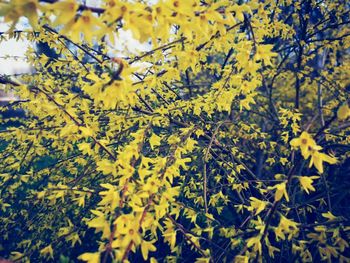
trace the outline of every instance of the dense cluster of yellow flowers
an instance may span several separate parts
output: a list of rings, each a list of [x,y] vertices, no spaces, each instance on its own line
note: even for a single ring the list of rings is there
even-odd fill
[[[0,223],[0,256],[19,262],[68,262],[79,260],[91,263],[102,262],[260,262],[277,260],[294,262],[329,261],[350,262],[349,247],[350,232],[349,215],[341,209],[349,195],[346,182],[350,135],[349,110],[350,48],[350,6],[346,1],[196,0],[176,0],[142,1],[104,0],[97,6],[87,6],[85,1],[65,0],[0,0],[0,15],[10,26],[9,31],[1,34],[2,41],[15,37],[46,44],[54,56],[29,48],[27,58],[35,69],[35,73],[22,76],[15,81],[0,75],[0,82],[5,89],[14,92],[21,100],[2,107],[3,111],[10,107],[24,109],[26,117],[18,120],[2,119],[0,133]],[[149,52],[132,51],[121,36],[126,30],[141,44],[149,46]],[[27,18],[32,29],[16,32],[16,25],[21,17]],[[116,43],[124,48],[121,56],[114,48]]]

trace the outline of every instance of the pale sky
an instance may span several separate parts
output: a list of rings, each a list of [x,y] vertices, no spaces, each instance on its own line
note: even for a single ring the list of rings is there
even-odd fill
[[[24,40],[16,41],[14,38],[9,40],[0,42],[0,74],[7,74],[5,75],[25,73],[30,71],[30,67],[24,60],[24,55],[27,48],[30,43],[27,41],[22,41]],[[8,26],[0,21],[0,32],[5,32],[8,30]],[[19,30],[23,29],[22,23],[20,23],[15,27]],[[10,58],[4,59],[5,55],[6,56],[20,57],[17,59]]]

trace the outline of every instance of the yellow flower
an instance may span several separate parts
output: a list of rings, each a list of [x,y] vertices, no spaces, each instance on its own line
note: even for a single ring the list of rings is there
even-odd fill
[[[272,187],[268,187],[269,191],[270,190],[276,189],[275,196],[275,201],[277,201],[281,200],[283,196],[285,197],[287,202],[289,202],[289,198],[288,194],[286,190],[286,182],[284,182],[279,184],[278,184]]]
[[[305,176],[300,176],[299,179],[301,185],[304,190],[309,194],[309,190],[311,191],[315,191],[315,189],[312,184],[314,179],[318,179],[320,177],[318,176],[309,176],[311,177]]]
[[[269,45],[271,44],[267,45],[261,45],[257,46],[256,54],[255,55],[255,59],[256,61],[260,61],[260,60],[264,61],[265,65],[271,65],[272,67],[271,58],[278,55],[277,54],[277,53],[271,51],[273,47],[273,45]],[[242,19],[241,21],[243,21]]]
[[[306,159],[311,156],[309,167],[315,166],[319,173],[323,173],[323,162],[327,162],[331,164],[335,164],[337,162],[336,158],[333,157],[323,153],[318,152],[323,148],[321,146],[317,145],[315,141],[308,133],[304,131],[299,138],[294,138],[296,139],[291,140],[290,145],[293,147],[300,147],[301,152],[304,158],[305,159]]]
[[[311,135],[304,131],[299,138],[295,138],[290,141],[290,145],[293,147],[300,147],[301,152],[304,158],[306,159],[311,155],[311,151],[314,150],[319,150],[323,148],[319,146],[318,146],[315,141],[311,136]]]
[[[55,3],[51,5],[49,5],[48,9],[53,11],[56,16],[56,18],[53,24],[54,26],[61,25],[65,25],[71,21],[75,19],[76,13],[79,7],[78,3],[74,0],[66,0],[64,1],[60,1]]]
[[[79,256],[78,259],[82,260],[89,263],[98,263],[100,260],[100,253],[98,252],[94,252],[96,253],[85,253]]]
[[[261,235],[257,235],[259,236],[252,237],[247,240],[247,247],[250,248],[248,247],[253,247],[253,251],[258,252],[261,256],[262,250],[261,239]]]
[[[250,197],[250,207],[248,207],[248,211],[252,211],[255,210],[255,215],[257,215],[262,212],[265,208],[267,204],[267,202],[260,200],[254,197]]]
[[[49,257],[53,259],[53,250],[51,245],[48,245],[48,246],[40,250],[40,255],[47,257]]]
[[[285,234],[288,234],[288,240],[290,240],[293,236],[297,234],[299,230],[298,226],[299,224],[287,218],[282,215],[279,216],[281,216],[280,221],[278,227],[276,227],[274,231],[277,237],[283,239],[281,240],[285,240]]]
[[[323,153],[321,153],[317,151],[313,151],[311,154],[311,157],[309,167],[313,167],[311,166],[314,165],[316,169],[317,169],[319,173],[323,173],[324,169],[323,168],[323,162],[326,162],[331,164],[335,164],[337,161],[337,159],[336,158]]]
[[[348,105],[348,103],[344,103],[338,110],[337,112],[337,116],[339,120],[343,120],[347,119],[350,115],[350,109]]]
[[[120,1],[114,0],[110,0],[107,2],[106,11],[103,15],[104,21],[105,19],[108,23],[112,23],[117,20],[123,17],[125,20],[125,18],[128,19],[129,17],[129,13],[132,9],[131,5],[128,3]]]
[[[154,150],[155,145],[156,146],[160,146],[161,144],[161,137],[154,133],[153,133],[149,140],[150,145],[152,150]]]
[[[4,16],[4,21],[7,22],[13,22],[11,26],[10,31],[13,30],[18,21],[21,16],[23,16],[27,17],[31,25],[34,29],[36,29],[38,25],[38,17],[37,10],[39,7],[38,1],[36,0],[14,0],[9,3],[0,3],[0,17]]]
[[[287,162],[288,164],[288,159],[283,157],[281,157],[280,159],[280,163],[284,166]]]
[[[193,16],[194,12],[194,8],[196,5],[195,1],[193,0],[179,1],[181,0],[169,0],[165,2],[165,5],[170,9],[178,14],[189,16]]]
[[[105,28],[105,26],[100,20],[95,17],[91,11],[87,10],[82,12],[82,13],[76,21],[72,20],[71,19],[62,31],[63,34],[68,33],[73,41],[78,42],[80,39],[80,34],[83,33],[86,41],[89,43],[93,42],[92,41],[93,36],[97,36],[96,32],[98,29],[100,34],[104,31],[101,29]]]
[[[248,256],[242,256],[238,255],[240,256],[235,256],[234,262],[237,263],[248,263],[249,261],[249,260]]]
[[[329,210],[327,213],[322,213],[322,216],[327,219],[329,220],[327,221],[332,221],[337,219],[339,217],[334,216]]]
[[[122,241],[121,245],[124,247],[128,246],[129,243],[132,242],[137,246],[141,243],[141,236],[139,231],[140,227],[140,225],[137,219],[135,218],[133,218],[133,220],[127,222],[127,223],[124,228],[118,230],[119,233],[124,235],[123,241]],[[118,229],[118,224],[117,227]]]
[[[147,261],[148,257],[149,251],[153,252],[156,251],[156,247],[152,244],[156,241],[155,240],[151,241],[148,241],[142,240],[141,245],[141,249],[142,255],[144,260]]]
[[[143,185],[142,189],[143,191],[148,192],[152,194],[156,193],[161,185],[161,182],[157,177],[153,176],[148,178],[146,183]]]
[[[97,215],[97,217],[93,219],[88,221],[87,224],[90,228],[95,228],[97,233],[101,231],[103,232],[102,237],[104,238],[108,238],[110,235],[110,229],[108,221],[106,220],[104,215],[101,211],[95,210],[91,210],[92,213],[96,215]]]

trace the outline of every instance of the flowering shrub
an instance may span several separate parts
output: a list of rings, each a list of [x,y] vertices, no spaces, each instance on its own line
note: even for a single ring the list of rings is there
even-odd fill
[[[29,48],[27,58],[36,72],[14,79],[2,75],[0,81],[6,90],[12,90],[22,100],[10,103],[11,107],[25,110],[27,118],[17,119],[18,125],[10,125],[7,119],[2,120],[1,141],[0,207],[1,211],[0,256],[19,262],[69,261],[102,262],[226,262],[280,261],[297,262],[326,261],[349,262],[350,212],[347,202],[349,195],[349,87],[350,7],[348,1],[291,1],[161,0],[148,3],[141,1],[104,0],[97,6],[88,6],[85,1],[63,0],[14,0],[0,2],[0,14],[11,28],[0,36],[3,41],[16,37],[47,44],[58,55],[53,58]],[[150,47],[146,52],[133,51],[121,36],[125,30],[131,32],[133,38]],[[22,16],[28,19],[31,29],[17,32],[16,25]],[[116,43],[124,48],[119,56],[114,48]]]

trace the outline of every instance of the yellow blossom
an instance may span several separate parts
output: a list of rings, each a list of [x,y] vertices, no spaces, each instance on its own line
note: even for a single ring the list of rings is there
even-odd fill
[[[46,9],[52,10],[56,17],[54,23],[52,24],[56,26],[59,25],[65,25],[74,20],[76,15],[76,13],[79,7],[78,3],[74,0],[67,0],[63,1],[59,1],[53,4],[48,6]]]
[[[96,263],[100,262],[100,253],[98,252],[94,252],[96,253],[85,253],[79,256],[78,259],[82,260],[88,263]]]
[[[261,213],[265,208],[267,204],[267,202],[260,200],[254,197],[250,197],[250,207],[248,207],[248,211],[255,211],[255,215],[257,215]]]
[[[305,191],[309,194],[309,190],[311,191],[315,191],[315,189],[313,185],[312,184],[314,180],[319,178],[319,176],[299,176],[298,178],[303,189]]]
[[[11,26],[10,30],[12,30],[18,21],[21,16],[26,16],[28,19],[31,25],[34,29],[36,29],[38,25],[38,15],[37,10],[39,7],[38,0],[13,0],[8,3],[0,2],[0,17],[5,17],[4,21],[7,22],[12,22],[12,26]]]
[[[323,166],[323,162],[326,162],[330,164],[334,164],[338,161],[337,160],[336,158],[323,153],[321,153],[317,151],[313,151],[311,154],[311,157],[309,167],[312,167],[313,164],[321,175],[322,174],[324,170]]]
[[[100,29],[105,27],[105,26],[100,20],[95,17],[91,11],[87,10],[83,11],[76,21],[72,20],[69,21],[66,25],[62,31],[63,34],[67,34],[71,37],[73,41],[78,42],[80,39],[80,34],[83,33],[84,35],[85,40],[89,43],[91,43],[93,38],[96,34],[97,30],[102,30]]]
[[[49,245],[44,248],[40,250],[40,255],[47,257],[49,257],[53,259],[53,250],[51,245]]]
[[[339,120],[343,120],[347,119],[350,115],[350,109],[347,102],[345,103],[341,106],[339,108],[337,112],[337,116]]]
[[[275,201],[277,201],[281,200],[283,196],[284,196],[287,202],[289,202],[289,198],[288,194],[286,190],[286,182],[282,182],[282,183],[276,185],[272,187],[268,187],[269,190],[271,190],[275,189]]]
[[[304,158],[306,159],[311,155],[311,151],[314,150],[318,150],[322,149],[321,147],[317,145],[315,141],[311,136],[310,134],[305,131],[304,131],[299,138],[295,138],[290,141],[290,145],[293,147],[300,147],[301,152]]]

